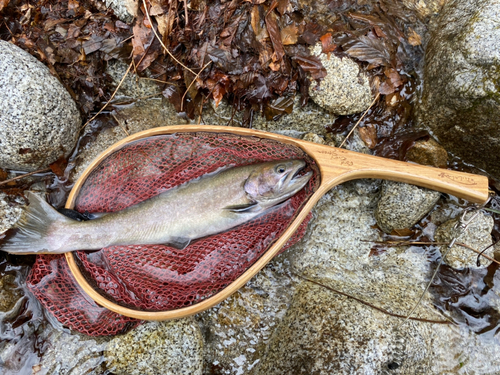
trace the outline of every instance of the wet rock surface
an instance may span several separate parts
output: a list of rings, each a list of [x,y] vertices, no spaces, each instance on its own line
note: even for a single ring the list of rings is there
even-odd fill
[[[494,223],[492,217],[484,212],[479,212],[475,217],[475,212],[470,212],[464,218],[464,222],[470,222],[465,231],[456,225],[460,222],[460,217],[448,221],[439,226],[436,231],[435,236],[436,241],[448,243],[455,239],[457,243],[462,243],[479,251],[484,249],[492,244],[491,235]],[[441,253],[446,254],[443,261],[455,268],[472,267],[476,267],[477,254],[470,250],[460,245],[455,245],[448,251],[447,246],[441,246]],[[491,263],[483,259],[482,264]]]
[[[312,54],[319,57],[327,72],[327,76],[317,86],[315,82],[311,83],[309,93],[313,101],[321,107],[334,114],[339,115],[347,115],[361,112],[367,109],[373,100],[369,83],[365,74],[360,72],[359,65],[349,58],[345,57],[342,59],[332,54],[329,55],[321,53],[321,45],[319,44],[312,49]]]
[[[81,123],[80,115],[74,102],[70,95],[55,77],[50,74],[49,69],[36,59],[18,47],[8,42],[0,41],[0,102],[2,106],[0,113],[0,168],[30,171],[48,167],[48,165],[63,156],[68,156],[76,143]]]
[[[411,228],[425,216],[435,205],[439,199],[441,193],[431,190],[408,184],[390,181],[383,181],[380,197],[375,214],[378,226],[385,232],[389,234],[394,230]]]
[[[21,216],[22,212],[22,203],[24,203],[24,200],[13,198],[3,193],[0,193],[0,235],[9,229],[18,221]]]
[[[447,3],[440,14],[426,50],[424,84],[421,102],[417,109],[417,118],[420,125],[428,129],[447,150],[461,157],[466,161],[497,175],[500,173],[500,104],[499,80],[500,46],[500,0],[485,0],[474,2],[463,0],[454,0]]]
[[[203,364],[203,341],[199,326],[191,317],[167,322],[150,322],[142,325],[125,335],[115,337],[108,345],[105,354],[108,369],[117,375],[135,375],[186,374],[201,375]]]
[[[406,153],[406,157],[409,161],[423,165],[427,165],[440,168],[446,168],[448,159],[448,154],[446,150],[434,140],[431,137],[429,140],[423,141],[417,141],[413,147]]]
[[[96,375],[103,374],[105,370],[103,355],[104,350],[110,338],[96,338],[58,330],[48,326],[43,332],[40,339],[43,339],[44,353],[38,364],[33,367],[33,375]]]
[[[23,295],[22,289],[21,288],[16,281],[16,277],[11,274],[6,274],[0,277],[0,313],[6,313],[11,311],[16,305],[19,300]]]

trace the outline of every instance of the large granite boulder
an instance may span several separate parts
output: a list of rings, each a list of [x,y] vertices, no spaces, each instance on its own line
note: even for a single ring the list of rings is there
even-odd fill
[[[500,174],[500,0],[481,0],[472,2],[464,0],[452,0],[445,5],[433,31],[426,52],[426,56],[423,91],[421,101],[416,112],[419,124],[429,130],[447,150],[461,157],[466,161],[486,170],[495,175]]]
[[[52,76],[48,68],[28,53],[16,46],[8,42],[0,40],[0,168],[33,171],[47,166],[62,156],[68,156],[76,143],[81,123],[80,115],[75,103],[58,79]]]

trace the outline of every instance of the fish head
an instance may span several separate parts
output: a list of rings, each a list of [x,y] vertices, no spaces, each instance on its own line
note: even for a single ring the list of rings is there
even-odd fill
[[[304,174],[299,173],[306,165],[305,161],[297,159],[291,160],[276,161],[258,164],[245,183],[244,188],[249,198],[258,203],[263,209],[271,207],[284,201],[298,192],[304,187],[312,176],[312,172],[308,172]]]

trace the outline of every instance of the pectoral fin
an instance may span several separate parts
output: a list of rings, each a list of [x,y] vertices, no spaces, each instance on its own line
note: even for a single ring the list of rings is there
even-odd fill
[[[253,212],[257,211],[260,207],[258,203],[256,202],[255,202],[247,204],[239,205],[228,206],[224,208],[232,212],[239,213],[244,213]]]
[[[174,237],[169,241],[168,245],[175,248],[179,250],[183,250],[184,249],[190,244],[191,240],[190,238],[178,237]]]

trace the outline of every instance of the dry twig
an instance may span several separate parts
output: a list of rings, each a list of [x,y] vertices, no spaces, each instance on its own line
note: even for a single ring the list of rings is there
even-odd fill
[[[366,110],[361,117],[350,131],[343,141],[339,147],[339,148],[343,148],[342,147],[353,132],[354,131],[365,116],[378,99],[380,97],[380,93],[377,93],[376,97],[375,98],[370,105]]]
[[[31,172],[3,181],[0,182],[0,185],[8,184],[8,183],[33,175],[39,173],[43,173],[50,172],[51,170],[51,168],[47,168],[43,169]]]

